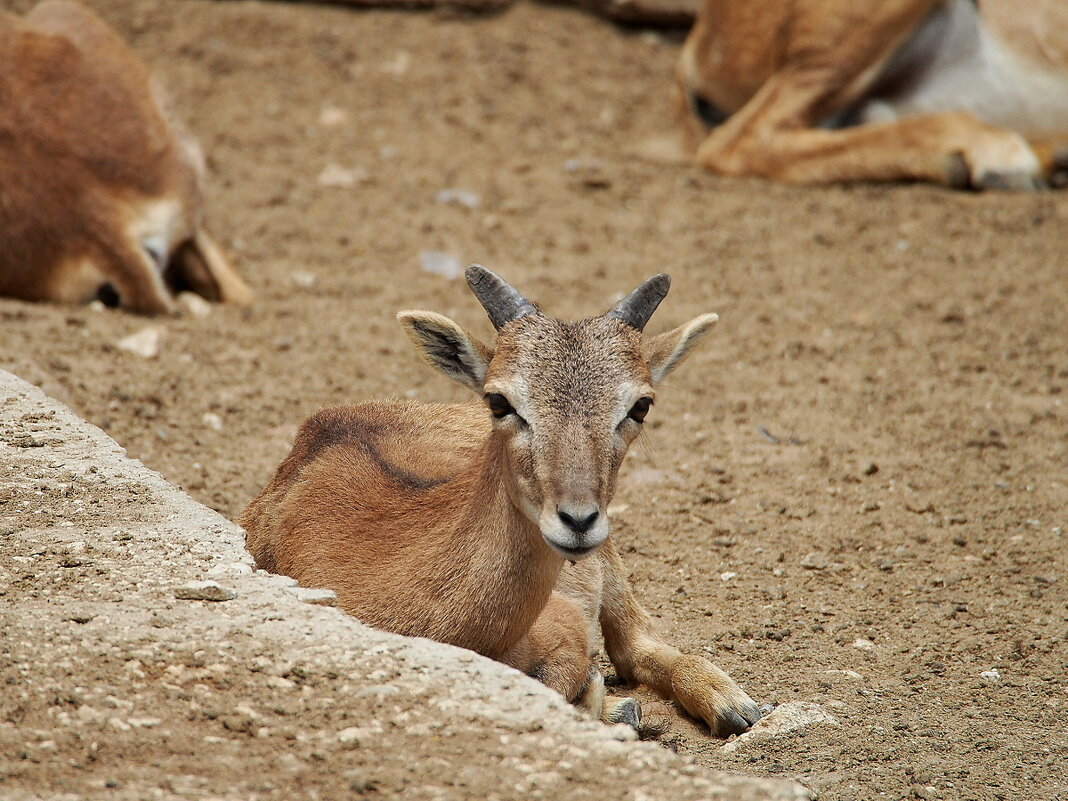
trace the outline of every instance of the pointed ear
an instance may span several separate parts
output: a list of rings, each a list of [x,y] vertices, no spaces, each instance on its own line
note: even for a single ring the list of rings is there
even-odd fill
[[[643,347],[653,384],[657,384],[685,358],[696,343],[716,325],[719,316],[715,314],[704,314],[673,330],[657,335],[646,342]]]
[[[420,353],[429,363],[448,377],[478,392],[482,391],[486,373],[493,352],[475,338],[470,336],[457,324],[443,315],[426,311],[403,311],[397,314],[397,319],[404,328]]]

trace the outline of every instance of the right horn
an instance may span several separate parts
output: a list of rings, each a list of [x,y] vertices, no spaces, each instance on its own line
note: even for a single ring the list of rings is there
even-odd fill
[[[471,264],[466,270],[465,275],[468,286],[484,308],[494,328],[498,330],[506,324],[529,314],[536,313],[537,309],[506,281],[490,270],[478,264]]]
[[[642,331],[652,315],[669,290],[671,278],[668,274],[661,273],[646,280],[618,303],[607,313],[607,317],[616,317],[626,324],[638,330]]]

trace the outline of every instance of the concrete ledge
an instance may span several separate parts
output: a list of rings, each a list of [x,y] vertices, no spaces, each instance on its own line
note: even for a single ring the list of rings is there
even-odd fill
[[[630,731],[589,722],[548,689],[510,669],[457,648],[375,631],[331,607],[302,601],[291,580],[252,570],[241,530],[132,459],[109,437],[19,378],[0,371],[0,797],[10,799],[105,797],[111,799],[361,797],[447,798],[804,799],[809,793],[794,783],[728,776],[702,770],[654,744],[632,742]]]

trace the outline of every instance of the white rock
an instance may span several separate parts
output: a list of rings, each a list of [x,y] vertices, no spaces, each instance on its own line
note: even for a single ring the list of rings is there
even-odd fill
[[[178,294],[176,301],[181,310],[196,318],[205,318],[211,314],[211,304],[201,296],[193,292],[182,292]]]
[[[298,287],[304,289],[310,289],[316,285],[318,278],[316,274],[304,271],[294,271],[290,276],[292,283]]]
[[[876,647],[874,642],[865,638],[857,638],[852,642],[852,647],[862,650],[872,650]]]
[[[852,670],[841,670],[834,669],[821,671],[823,674],[832,675],[840,675],[857,680],[863,680],[863,676],[857,672]]]
[[[207,412],[202,417],[202,423],[209,428],[217,432],[223,430],[223,422],[221,417],[217,414],[211,412]]]
[[[338,127],[348,122],[348,113],[344,110],[335,106],[324,106],[319,114],[318,123],[325,128],[331,128]]]
[[[316,605],[331,606],[335,606],[337,602],[337,597],[335,591],[324,589],[307,588],[297,586],[288,588],[284,590],[303,602]]]
[[[829,560],[827,556],[817,552],[807,554],[803,557],[800,563],[803,568],[813,570],[821,570],[826,569],[829,565]]]
[[[723,573],[719,575],[720,580],[725,582],[729,581],[737,576],[737,572],[728,572]]]
[[[476,209],[481,203],[481,198],[478,193],[468,190],[456,188],[447,188],[438,192],[435,198],[436,202],[442,204],[454,204],[469,209]]]
[[[981,672],[979,675],[984,681],[991,684],[998,683],[1001,679],[1001,673],[995,668],[990,670]]]
[[[144,358],[154,358],[159,354],[162,332],[160,328],[153,326],[149,326],[135,333],[123,338],[116,343],[119,349],[133,353]]]
[[[251,575],[254,569],[248,564],[237,562],[229,563],[219,564],[214,566],[206,572],[206,575],[213,577]]]
[[[233,590],[222,586],[217,581],[194,581],[174,588],[174,595],[176,599],[187,600],[228,601],[237,597],[237,593]]]
[[[458,278],[463,273],[463,267],[459,259],[440,251],[421,251],[419,255],[420,266],[423,271],[433,274],[440,275],[450,280]]]
[[[351,188],[357,184],[366,182],[370,177],[369,171],[362,167],[346,168],[334,163],[328,163],[317,177],[317,183],[321,186],[329,188]]]
[[[779,706],[760,720],[748,731],[723,746],[721,750],[729,754],[744,746],[764,741],[800,730],[822,725],[839,726],[839,721],[817,704],[809,702],[789,702]]]
[[[163,722],[159,717],[131,717],[126,720],[132,727],[139,728],[151,728],[159,725]]]
[[[363,740],[366,740],[371,732],[368,728],[352,727],[348,727],[338,732],[337,739],[340,743],[360,746]]]

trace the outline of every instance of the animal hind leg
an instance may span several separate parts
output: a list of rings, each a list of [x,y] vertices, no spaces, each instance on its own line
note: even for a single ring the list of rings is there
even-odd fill
[[[664,696],[676,701],[691,715],[706,722],[713,734],[722,737],[744,732],[762,716],[757,705],[726,673],[702,657],[684,654],[664,641],[655,631],[651,618],[638,602],[626,578],[622,563],[610,541],[601,546],[604,569],[604,595],[601,613],[601,623],[608,655],[623,680],[647,686]]]
[[[697,149],[697,163],[721,175],[753,175],[796,184],[825,184],[838,182],[920,180],[944,185],[999,189],[1036,189],[1042,184],[1042,166],[1035,152],[1019,134],[981,122],[967,112],[944,112],[834,130],[810,128],[796,122],[784,122],[774,107],[803,86],[806,79],[796,73],[774,75],[741,112],[710,133]]]

